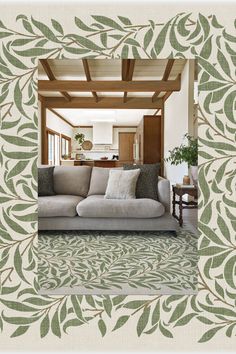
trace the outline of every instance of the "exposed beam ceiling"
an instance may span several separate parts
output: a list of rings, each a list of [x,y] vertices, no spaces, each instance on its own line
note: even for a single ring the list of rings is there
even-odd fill
[[[167,81],[169,77],[170,73],[174,63],[174,59],[169,59],[166,66],[164,74],[162,79],[163,81]],[[152,98],[153,102],[156,98],[157,99],[158,96],[161,92],[161,90],[159,90],[155,92]]]
[[[165,91],[180,91],[181,86],[180,77],[175,80],[167,81],[160,80],[150,81],[93,81],[86,82],[88,81],[64,80],[54,80],[56,81],[40,80],[38,82],[38,87],[39,91],[59,91],[82,92],[88,92],[92,91],[99,92],[144,92]]]
[[[44,70],[48,77],[50,81],[55,81],[56,79],[53,73],[47,60],[48,59],[40,59],[40,62],[44,69]],[[70,96],[67,92],[63,91],[59,91],[64,97],[67,101],[70,101],[71,97]]]
[[[58,97],[44,97],[44,105],[49,108],[63,108],[67,109],[82,108],[93,108],[97,109],[101,108],[122,109],[157,109],[162,107],[162,99],[159,99],[154,102],[152,102],[151,98],[128,98],[126,103],[123,102],[123,97],[101,97],[98,102],[95,102],[93,98],[87,97],[78,97],[80,98],[74,97],[70,99],[72,100],[67,102],[63,99]]]
[[[87,59],[82,59],[84,69],[87,81],[89,82],[92,81],[91,78],[90,72],[89,68],[88,61]],[[94,91],[92,91],[92,95],[94,96],[96,102],[98,102],[98,96],[96,92]]]

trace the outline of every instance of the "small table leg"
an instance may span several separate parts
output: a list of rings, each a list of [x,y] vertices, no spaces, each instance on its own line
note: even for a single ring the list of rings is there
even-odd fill
[[[183,224],[183,218],[182,214],[183,208],[182,199],[182,195],[180,195],[179,200],[179,224],[182,228]]]
[[[176,204],[175,201],[176,195],[174,190],[173,192],[173,196],[172,203],[173,209],[172,214],[175,218],[176,217],[176,213],[175,208]]]

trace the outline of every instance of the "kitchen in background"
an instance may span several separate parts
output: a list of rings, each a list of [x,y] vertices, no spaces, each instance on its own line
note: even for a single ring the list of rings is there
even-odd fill
[[[85,165],[101,167],[120,167],[124,164],[143,163],[154,163],[160,160],[160,135],[161,131],[160,120],[160,116],[146,115],[148,110],[94,110],[88,109],[76,111],[70,110],[66,112],[48,109],[46,111],[46,125],[48,150],[48,164],[53,165],[63,165],[76,166]],[[76,125],[79,120],[80,126]],[[64,119],[65,115],[67,119]]]

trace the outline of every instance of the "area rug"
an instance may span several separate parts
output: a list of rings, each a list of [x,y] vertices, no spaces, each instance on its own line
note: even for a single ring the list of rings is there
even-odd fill
[[[197,290],[197,236],[189,231],[183,230],[178,233],[176,238],[172,232],[131,232],[57,231],[40,232],[38,246],[39,253],[38,280],[41,294],[49,295],[58,294],[107,294],[111,295],[120,294],[135,295],[140,294],[144,295],[163,294],[195,294]]]

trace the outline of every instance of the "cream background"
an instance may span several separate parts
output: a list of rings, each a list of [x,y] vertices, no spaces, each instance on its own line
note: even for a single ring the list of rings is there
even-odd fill
[[[48,336],[41,341],[38,332],[33,330],[34,326],[22,337],[10,339],[6,332],[1,336],[0,347],[2,353],[9,351],[46,351],[67,352],[73,351],[80,352],[115,352],[119,351],[126,352],[152,352],[159,353],[164,351],[169,352],[209,352],[216,353],[216,351],[235,351],[236,341],[235,337],[230,339],[218,333],[209,343],[199,344],[196,342],[200,334],[198,330],[198,326],[196,322],[192,322],[192,325],[181,328],[176,328],[175,339],[168,339],[156,333],[138,338],[135,331],[136,321],[134,316],[122,329],[115,332],[109,332],[102,339],[95,323],[90,323],[89,326],[83,326],[75,329],[71,328],[68,336],[64,335],[62,340],[52,336]],[[32,14],[39,20],[46,22],[53,18],[64,23],[66,31],[75,27],[71,19],[76,15],[87,21],[90,14],[99,14],[111,16],[121,15],[130,17],[133,21],[143,23],[149,19],[158,18],[159,21],[165,21],[179,12],[193,12],[193,15],[200,12],[206,15],[214,13],[220,23],[224,24],[228,32],[235,31],[233,24],[235,16],[235,3],[225,3],[227,2],[215,3],[189,2],[176,4],[172,2],[156,3],[146,1],[138,4],[122,3],[118,2],[117,5],[106,3],[104,5],[95,3],[62,3],[55,6],[55,3],[50,4],[28,3],[14,4],[5,2],[1,4],[1,19],[10,26],[15,26],[16,31],[21,25],[15,22],[15,17],[19,14]],[[110,323],[115,323],[116,318],[112,318]]]

